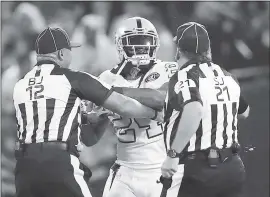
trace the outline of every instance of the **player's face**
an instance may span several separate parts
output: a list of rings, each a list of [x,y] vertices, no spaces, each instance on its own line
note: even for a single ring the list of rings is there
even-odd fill
[[[148,54],[149,48],[150,47],[141,46],[143,47],[136,46],[132,47],[134,46],[126,46],[128,47],[124,47],[124,49],[128,57],[131,57],[135,55],[141,55]]]
[[[126,36],[122,38],[123,49],[124,49],[128,57],[131,57],[135,55],[150,55],[150,57],[152,56],[151,52],[153,47],[154,50],[157,40],[156,42],[156,37],[155,37],[151,35],[129,35],[131,36]]]

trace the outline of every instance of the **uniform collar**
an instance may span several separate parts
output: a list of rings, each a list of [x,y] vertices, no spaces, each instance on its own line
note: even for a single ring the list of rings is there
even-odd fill
[[[59,65],[55,62],[51,60],[40,60],[40,62],[39,60],[35,66],[39,66],[45,64],[53,64],[58,67],[60,67],[60,65]]]
[[[206,59],[202,60],[194,59],[190,59],[192,60],[188,60],[180,69],[181,70],[187,67],[192,64],[197,64],[210,63],[211,61]]]

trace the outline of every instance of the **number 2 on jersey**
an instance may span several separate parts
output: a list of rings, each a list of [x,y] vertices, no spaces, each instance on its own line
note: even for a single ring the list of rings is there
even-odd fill
[[[123,143],[132,143],[136,142],[136,132],[135,128],[130,128],[133,122],[137,124],[135,125],[140,129],[144,129],[146,132],[147,138],[149,139],[162,135],[163,131],[162,123],[157,122],[157,125],[160,126],[161,130],[162,131],[157,133],[153,128],[151,131],[151,126],[148,124],[139,123],[141,122],[138,120],[129,118],[125,124],[122,124],[124,125],[117,128],[120,129],[119,134],[118,140]],[[121,121],[121,123],[123,122],[123,118],[121,116],[120,118],[114,119],[113,122],[117,121]]]

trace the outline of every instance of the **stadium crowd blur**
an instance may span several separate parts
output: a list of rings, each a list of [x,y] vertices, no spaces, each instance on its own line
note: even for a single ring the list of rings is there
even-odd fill
[[[2,39],[1,52],[2,102],[1,144],[2,148],[2,196],[10,197],[14,195],[14,180],[13,171],[15,164],[13,155],[16,127],[12,99],[13,85],[33,67],[36,62],[34,49],[36,36],[48,25],[59,25],[65,29],[73,40],[83,43],[83,47],[72,50],[73,56],[71,68],[88,72],[97,76],[104,70],[112,68],[118,61],[117,53],[114,44],[114,31],[119,21],[130,16],[140,16],[149,19],[156,27],[160,37],[161,45],[158,56],[161,60],[174,61],[174,45],[172,41],[177,26],[189,21],[194,21],[204,24],[208,30],[210,35],[214,62],[223,65],[227,70],[250,67],[256,70],[256,66],[268,66],[269,40],[269,2],[22,2],[2,2],[1,7]],[[115,138],[111,132],[107,132],[99,144],[82,152],[81,159],[93,170],[93,176],[90,184],[93,189],[93,196],[101,196],[104,180],[108,174],[108,169],[115,157]],[[94,154],[100,152],[102,146],[102,154]]]

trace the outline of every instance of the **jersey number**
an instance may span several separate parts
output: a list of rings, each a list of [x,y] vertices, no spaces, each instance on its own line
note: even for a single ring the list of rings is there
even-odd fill
[[[214,77],[215,85],[215,90],[217,91],[216,95],[217,101],[224,101],[225,96],[223,95],[226,94],[227,94],[227,97],[230,102],[230,97],[228,89],[228,87],[223,85],[225,84],[223,77],[216,77],[215,79]],[[224,86],[223,88],[219,86]]]
[[[44,98],[44,94],[43,96],[42,93],[44,90],[44,86],[42,85],[43,79],[43,78],[42,76],[38,82],[37,78],[30,78],[29,81],[29,85],[28,83],[29,87],[25,89],[27,90],[25,91],[29,91],[30,95],[30,100],[32,100],[34,96],[34,99],[37,99]]]
[[[224,101],[224,94],[227,94],[227,97],[230,102],[230,95],[229,94],[228,87],[226,86],[222,88],[218,86],[215,86],[216,91],[217,89],[217,94],[216,95],[217,101]]]
[[[121,139],[122,138],[118,138],[119,141],[123,143],[132,143],[136,142],[136,133],[134,128],[129,128],[132,124],[132,120],[131,117],[128,121],[126,126],[118,127],[118,129],[122,129],[119,131],[119,135],[124,137]],[[155,130],[151,130],[151,126],[149,125],[144,125],[137,120],[135,119],[133,119],[134,121],[140,129],[145,129],[148,139],[149,139],[162,135],[163,131],[163,128],[162,123],[158,122],[157,121],[157,125],[161,127],[162,132],[158,133],[152,132]],[[122,121],[123,119],[121,116],[120,118],[114,119],[113,122],[118,121]]]

